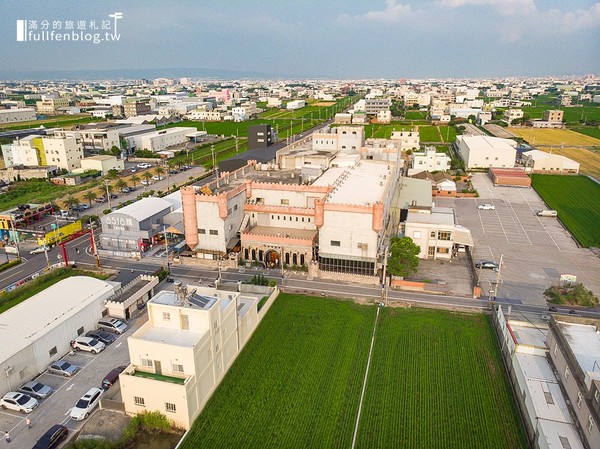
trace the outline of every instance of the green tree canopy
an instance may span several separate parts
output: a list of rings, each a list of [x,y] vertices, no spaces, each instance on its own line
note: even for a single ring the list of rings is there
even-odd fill
[[[410,237],[392,237],[389,252],[387,264],[387,270],[392,275],[405,277],[417,271],[419,262],[418,255],[420,253],[420,249],[418,245],[416,245]]]

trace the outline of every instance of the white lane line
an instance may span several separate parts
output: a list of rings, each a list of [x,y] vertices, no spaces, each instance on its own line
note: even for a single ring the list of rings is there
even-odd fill
[[[352,449],[355,449],[357,435],[361,414],[362,408],[366,387],[372,354],[374,344],[374,340],[377,327],[378,318],[380,311],[381,307],[377,307],[377,311],[373,330],[368,359],[365,373],[361,395],[354,433],[352,444]]]

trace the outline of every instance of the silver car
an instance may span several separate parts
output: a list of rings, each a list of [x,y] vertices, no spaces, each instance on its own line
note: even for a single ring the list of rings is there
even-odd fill
[[[33,397],[40,399],[44,399],[48,397],[54,391],[51,387],[36,381],[30,381],[22,385],[18,390],[21,392]]]
[[[67,362],[63,360],[59,360],[52,363],[47,367],[49,372],[62,375],[66,377],[69,377],[73,375],[78,371],[78,367]]]

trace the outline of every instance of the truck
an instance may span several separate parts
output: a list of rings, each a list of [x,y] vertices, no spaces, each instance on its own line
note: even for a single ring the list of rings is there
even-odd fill
[[[557,215],[558,215],[556,210],[539,210],[536,215],[542,217],[557,217]]]

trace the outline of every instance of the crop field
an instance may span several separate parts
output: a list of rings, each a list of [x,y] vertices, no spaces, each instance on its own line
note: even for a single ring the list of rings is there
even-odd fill
[[[410,125],[388,124],[377,124],[373,124],[365,125],[365,138],[382,138],[389,139],[393,131],[409,131],[414,128]]]
[[[437,126],[419,126],[418,130],[420,135],[420,142],[439,142],[441,141],[439,132]]]
[[[428,112],[416,111],[406,111],[405,114],[405,119],[408,120],[419,120],[426,119],[427,117]]]
[[[351,448],[376,312],[375,307],[330,299],[281,294],[248,344],[234,364],[181,445],[181,449],[222,448]],[[440,448],[525,449],[527,445],[503,367],[489,318],[479,315],[467,315],[431,310],[381,308],[355,448]]]
[[[572,128],[573,131],[593,137],[600,140],[600,128]]]
[[[358,448],[523,448],[527,447],[518,412],[514,403],[508,379],[504,376],[496,339],[489,316],[460,314],[434,310],[385,308],[381,311],[358,435]]]
[[[522,128],[516,128],[512,127],[507,130],[517,136],[522,138],[532,145],[553,145],[576,146],[600,146],[600,139],[595,138],[581,133],[565,129],[544,129]]]
[[[534,188],[547,204],[553,209],[558,211],[558,217],[582,246],[587,247],[600,247],[600,234],[598,230],[600,226],[600,209],[598,205],[600,201],[600,185],[584,176],[569,176],[532,174],[532,184]]]
[[[439,126],[440,133],[444,142],[454,142],[456,139],[456,128],[453,126]]]
[[[525,107],[521,108],[523,112],[529,115],[533,119],[539,119],[543,118],[544,111],[552,109],[560,109],[564,111],[564,120],[568,123],[577,123],[581,120],[585,120],[590,121],[594,120],[600,123],[600,107],[596,106],[588,106],[588,105],[577,107],[558,107],[557,103],[548,104],[545,106],[539,106],[539,101],[537,106]]]

